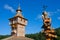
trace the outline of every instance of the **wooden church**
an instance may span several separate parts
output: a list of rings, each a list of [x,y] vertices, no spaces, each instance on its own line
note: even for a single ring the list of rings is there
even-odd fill
[[[11,27],[11,31],[12,29],[11,33],[11,37],[9,37],[5,39],[2,40],[33,40],[33,39],[25,37],[25,27],[27,24],[27,19],[24,18],[22,14],[22,11],[19,4],[17,11],[16,9],[16,15],[8,20],[11,21],[9,23]]]

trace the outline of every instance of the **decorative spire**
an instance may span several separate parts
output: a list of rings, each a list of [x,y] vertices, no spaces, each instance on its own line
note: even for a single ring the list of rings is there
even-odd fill
[[[48,15],[46,11],[45,11],[41,14],[43,14],[42,17],[43,19],[48,18]]]
[[[21,7],[20,9],[20,5],[19,3],[18,8],[16,11],[17,12],[15,16],[16,18],[16,16],[23,17],[21,11],[22,13]]]
[[[43,11],[46,11],[47,6],[45,5],[43,5]]]
[[[18,6],[18,9],[15,11],[19,12],[17,11],[22,11],[20,7],[20,3]]]
[[[18,6],[18,10],[22,9],[20,7],[20,3]]]
[[[46,10],[47,6],[43,5],[43,16],[42,14],[43,19],[48,17]]]

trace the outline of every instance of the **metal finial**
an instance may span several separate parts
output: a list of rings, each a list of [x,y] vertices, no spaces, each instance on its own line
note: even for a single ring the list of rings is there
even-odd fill
[[[19,2],[18,9],[18,10],[22,9],[20,8],[20,4]]]
[[[45,11],[47,7],[46,5],[43,5],[43,11]]]
[[[43,5],[43,17],[42,15],[43,19],[48,17],[46,10],[47,6]]]

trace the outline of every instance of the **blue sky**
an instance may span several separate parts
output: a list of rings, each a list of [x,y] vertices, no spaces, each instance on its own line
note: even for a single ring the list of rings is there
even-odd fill
[[[28,18],[28,26],[27,24],[26,28],[25,32],[26,30],[26,34],[37,33],[41,31],[42,30],[41,26],[43,25],[42,18],[41,17],[43,9],[43,5],[47,5],[48,6],[46,10],[48,13],[48,14],[52,21],[51,20],[52,24],[52,28],[56,28],[60,27],[60,0],[0,0],[0,35],[6,35],[11,33],[11,26],[9,24],[9,20],[8,19],[12,17],[16,14],[16,9],[18,8],[19,2],[22,10],[22,14],[27,20]]]

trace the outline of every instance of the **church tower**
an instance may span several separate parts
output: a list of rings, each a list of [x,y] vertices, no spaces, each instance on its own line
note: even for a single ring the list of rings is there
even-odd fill
[[[57,38],[57,36],[54,29],[51,28],[51,18],[49,18],[46,11],[44,11],[42,15],[43,22],[43,26],[41,27],[44,29],[43,32],[45,34],[46,40],[52,40],[56,38]]]
[[[12,29],[11,35],[14,36],[20,36],[25,37],[25,27],[27,24],[27,19],[25,19],[22,15],[22,11],[20,7],[20,5],[19,5],[17,10],[16,11],[16,15],[12,18],[9,19],[10,23],[9,23]]]

